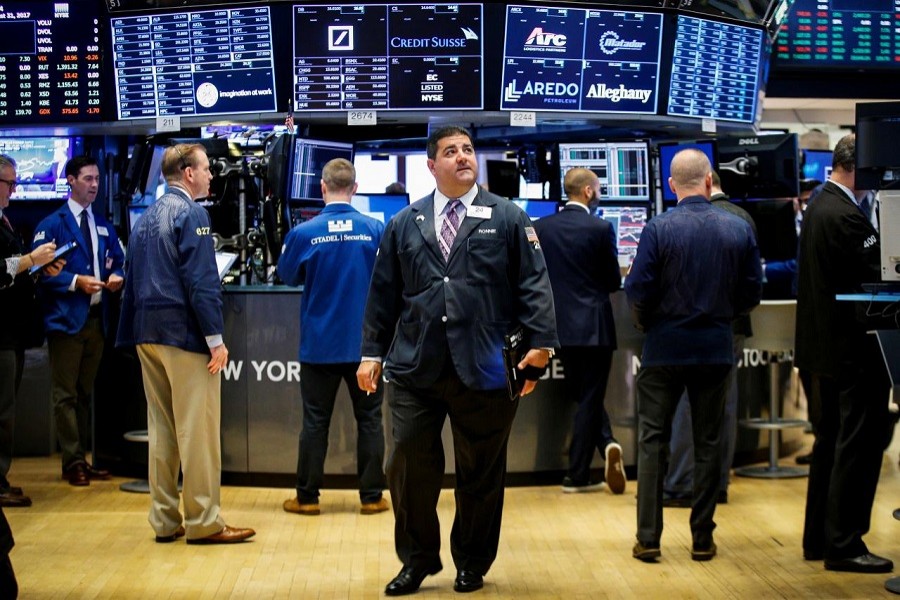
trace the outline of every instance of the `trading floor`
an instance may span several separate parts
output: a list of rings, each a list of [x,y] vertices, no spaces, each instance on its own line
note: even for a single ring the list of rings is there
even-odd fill
[[[10,477],[34,499],[32,508],[6,509],[17,542],[11,555],[23,599],[66,598],[253,598],[332,599],[382,597],[384,587],[401,565],[394,554],[391,513],[359,516],[356,490],[323,490],[321,516],[305,517],[284,512],[280,505],[294,490],[273,488],[223,487],[222,504],[226,520],[257,529],[257,536],[243,545],[189,546],[182,541],[158,545],[146,520],[149,496],[119,491],[120,477],[75,489],[59,478],[59,457],[16,458]],[[499,556],[475,598],[702,598],[869,598],[894,597],[883,589],[887,575],[826,572],[820,562],[804,562],[800,548],[806,479],[765,480],[736,477],[729,489],[729,504],[719,506],[716,514],[719,555],[709,563],[691,561],[687,509],[666,508],[661,562],[647,565],[632,558],[636,513],[633,481],[625,494],[562,494],[558,487],[508,488]],[[899,441],[896,437],[885,458],[867,542],[873,553],[900,560],[900,521],[893,520],[892,511],[900,505]],[[460,598],[451,588],[455,572],[448,547],[442,549],[444,572],[426,579],[417,597],[425,598]],[[439,510],[446,541],[452,517],[452,491],[442,492]],[[782,460],[793,465],[793,456]]]

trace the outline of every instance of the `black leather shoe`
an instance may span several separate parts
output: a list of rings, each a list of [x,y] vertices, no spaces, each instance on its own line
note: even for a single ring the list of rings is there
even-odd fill
[[[30,497],[23,495],[16,495],[8,493],[0,493],[0,506],[5,507],[30,507],[32,504]]]
[[[90,479],[104,480],[108,480],[110,478],[110,474],[108,470],[96,468],[92,464],[85,462],[84,467],[85,467],[85,471]]]
[[[436,574],[441,571],[442,567],[438,566],[429,568],[420,568],[404,566],[395,578],[388,583],[385,589],[386,596],[397,596],[411,594],[417,591],[425,577]]]
[[[462,593],[466,593],[475,591],[483,587],[483,579],[482,575],[475,572],[467,570],[459,570],[454,583],[454,591]]]
[[[826,570],[866,573],[886,573],[892,571],[893,567],[893,563],[891,560],[869,553],[857,557],[840,559],[824,559],[824,565]]]
[[[799,465],[809,465],[812,463],[812,459],[813,455],[812,452],[806,453],[808,454],[799,455],[795,458],[795,462]]]

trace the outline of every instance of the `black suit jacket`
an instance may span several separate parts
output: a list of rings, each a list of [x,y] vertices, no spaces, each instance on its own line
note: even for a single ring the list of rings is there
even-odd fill
[[[8,350],[39,345],[43,342],[43,329],[40,321],[36,320],[37,312],[34,302],[34,281],[27,271],[19,274],[14,279],[6,274],[5,259],[21,254],[25,251],[24,244],[19,235],[0,221],[0,285],[0,313],[6,321],[0,329],[0,349]]]
[[[479,390],[501,389],[506,386],[502,355],[503,338],[517,323],[524,326],[529,347],[558,347],[552,297],[545,262],[527,214],[509,201],[480,189],[472,204],[489,208],[490,218],[475,218],[470,209],[461,224],[447,263],[441,255],[435,230],[432,193],[399,212],[386,226],[375,264],[365,311],[361,355],[385,357],[385,377],[410,387],[423,388],[437,381],[449,355],[460,379],[469,388]]]
[[[607,221],[593,216],[579,206],[569,204],[560,212],[540,219],[535,225],[547,265],[554,298],[558,335],[561,346],[599,346],[614,349],[616,345],[616,334],[609,294],[620,289],[621,281],[614,227]]]
[[[827,182],[806,211],[800,238],[795,360],[796,367],[836,378],[842,365],[864,356],[860,349],[871,343],[866,333],[869,323],[858,313],[859,303],[837,301],[834,295],[861,292],[861,283],[880,280],[880,247],[878,233],[850,198],[832,182]]]

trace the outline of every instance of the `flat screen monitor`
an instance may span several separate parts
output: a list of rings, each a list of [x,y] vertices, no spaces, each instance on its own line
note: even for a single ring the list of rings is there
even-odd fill
[[[612,141],[608,142],[559,144],[560,181],[564,181],[565,172],[574,167],[585,167],[595,172],[600,180],[600,202],[643,201],[650,201],[650,177],[648,144],[644,141]]]
[[[658,144],[660,167],[660,183],[664,201],[678,201],[675,193],[671,191],[668,182],[671,172],[671,162],[676,153],[685,149],[696,149],[702,151],[710,161],[711,166],[716,171],[718,167],[716,143],[714,140],[699,140],[693,141],[666,142]]]
[[[423,5],[399,4],[308,5],[293,5],[293,99],[295,108],[306,111],[375,110],[424,110],[483,109],[482,4],[439,4]]]
[[[386,224],[395,214],[404,208],[409,205],[409,194],[402,194],[371,193],[373,194],[355,194],[351,199],[351,205],[362,213],[372,217]]]
[[[510,198],[516,197],[520,194],[521,182],[521,175],[517,161],[497,160],[487,160],[486,164],[488,189],[493,193],[503,197]]]
[[[649,206],[601,205],[597,210],[597,216],[611,222],[616,233],[618,257],[620,267],[626,269],[630,268],[636,254],[641,234],[649,218]]]
[[[133,232],[137,222],[147,209],[149,205],[141,204],[132,204],[128,206],[128,228],[129,232]]]
[[[795,0],[787,17],[776,39],[774,65],[778,68],[816,72],[823,67],[831,69],[874,70],[896,70],[900,60],[900,11],[893,0]]]
[[[663,17],[661,13],[533,6],[507,6],[500,110],[579,111],[655,114],[657,110]]]
[[[0,4],[0,118],[0,124],[38,124],[77,121],[101,121],[101,68],[100,18],[97,2],[12,1]]]
[[[284,204],[289,215],[287,215],[292,228],[301,223],[305,222],[319,216],[324,207],[324,201],[320,200],[292,200]]]
[[[68,198],[69,188],[66,181],[65,166],[69,159],[81,152],[81,138],[65,137],[17,137],[15,138],[0,138],[0,154],[8,155],[16,161],[17,186],[12,198],[24,200],[58,200]]]
[[[759,91],[763,84],[763,72],[767,67],[764,28],[750,27],[682,15],[678,15],[667,114],[671,116],[706,118],[747,123],[756,122],[758,115]]]
[[[289,163],[289,169],[285,176],[288,187],[287,198],[293,200],[322,199],[321,184],[322,171],[326,163],[335,158],[344,158],[352,162],[353,158],[353,145],[349,143],[336,142],[301,138],[294,138],[292,151]]]
[[[733,137],[723,137],[718,139],[719,174],[722,181],[723,191],[734,199],[783,198],[791,198],[799,196],[799,148],[796,134],[774,134]]]
[[[802,149],[803,160],[802,179],[814,179],[823,182],[827,181],[831,173],[832,165],[833,152],[829,150],[814,150]]]
[[[890,183],[893,187],[900,178],[900,151],[896,142],[900,136],[900,102],[860,102],[856,104],[855,118],[856,130],[855,189],[879,189],[885,184]]]
[[[767,199],[765,200],[753,200],[739,203],[740,207],[745,209],[753,219],[757,230],[757,241],[761,257],[767,261],[782,261],[796,258],[797,243],[796,214],[793,199]]]
[[[516,198],[511,201],[524,210],[532,221],[554,214],[559,211],[559,203],[552,201]]]
[[[276,111],[276,104],[270,7],[242,7],[155,13],[110,18],[118,119],[128,119],[147,117],[233,114]]]

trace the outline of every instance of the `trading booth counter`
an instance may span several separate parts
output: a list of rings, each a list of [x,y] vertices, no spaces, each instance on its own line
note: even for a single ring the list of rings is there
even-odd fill
[[[229,362],[222,374],[222,460],[226,481],[273,485],[290,483],[297,467],[298,437],[302,423],[298,357],[300,291],[294,287],[226,287],[225,300],[225,340],[229,350]],[[566,399],[563,387],[564,365],[556,358],[534,392],[521,400],[509,443],[508,466],[511,481],[532,482],[555,481],[566,467],[574,403]],[[139,364],[134,357],[109,345],[99,376],[95,403],[96,461],[120,474],[139,475],[146,467],[146,446],[123,440],[124,432],[146,428],[146,406],[141,385]],[[617,438],[623,447],[626,466],[633,467],[636,462],[637,432],[635,385],[642,339],[631,323],[624,292],[612,296],[618,339],[605,402]],[[342,384],[332,420],[325,471],[332,481],[352,485],[356,472],[356,427],[347,390]],[[739,418],[765,415],[769,404],[768,353],[752,350],[752,337],[738,376],[740,392]],[[773,353],[778,366],[782,415],[805,415],[805,405],[790,364],[790,353]],[[743,463],[764,460],[767,438],[758,432],[738,431],[738,461]],[[391,454],[391,416],[385,401],[384,416],[387,455]],[[802,432],[782,441],[782,451],[797,449]],[[448,422],[443,437],[448,458],[453,454]],[[453,473],[453,460],[447,460],[447,471]],[[603,465],[598,456],[595,466]]]

